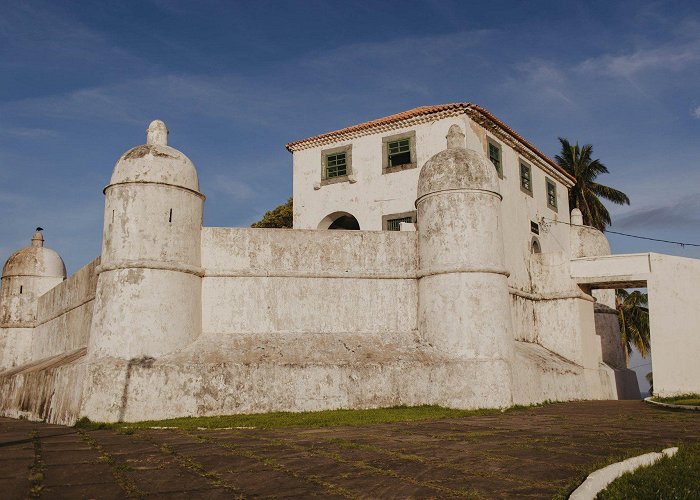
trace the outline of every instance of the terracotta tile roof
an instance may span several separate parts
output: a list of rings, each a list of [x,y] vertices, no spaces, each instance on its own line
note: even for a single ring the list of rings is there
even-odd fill
[[[569,180],[574,181],[574,177],[525,139],[483,107],[470,103],[462,102],[418,107],[399,113],[308,138],[288,143],[285,148],[290,152],[353,138],[371,133],[394,128],[401,122],[408,122],[407,124],[454,116],[464,113],[471,117],[490,122],[498,129],[513,138],[527,148],[541,160],[548,164]]]

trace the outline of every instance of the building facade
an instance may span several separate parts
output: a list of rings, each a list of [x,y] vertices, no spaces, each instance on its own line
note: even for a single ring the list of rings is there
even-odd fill
[[[3,268],[1,318],[0,414],[69,424],[84,416],[96,421],[131,421],[181,416],[433,404],[459,408],[502,407],[552,400],[639,397],[635,375],[623,365],[614,313],[592,290],[647,279],[659,284],[656,304],[663,304],[662,322],[678,314],[673,302],[664,302],[669,281],[700,277],[699,262],[684,258],[684,276],[653,272],[677,261],[665,256],[650,257],[647,275],[638,257],[618,256],[612,269],[628,266],[633,275],[611,273],[609,248],[602,232],[580,225],[580,214],[566,211],[566,191],[572,180],[507,127],[490,119],[483,109],[459,104],[442,109],[447,115],[419,114],[426,122],[337,141],[287,145],[294,153],[295,230],[202,227],[203,198],[194,165],[183,153],[167,145],[167,127],[158,120],[149,125],[146,144],[130,149],[118,159],[106,190],[102,255],[65,280],[61,273],[62,261],[47,250],[18,250]],[[415,231],[380,231],[389,216],[415,211]],[[686,366],[659,382],[668,393],[690,388]],[[318,231],[351,214],[360,231]],[[370,203],[363,196],[384,196],[393,189],[412,199]],[[490,140],[501,148],[501,170],[488,158]],[[517,168],[524,163],[530,167],[529,193]],[[386,150],[387,165],[376,166],[375,145]],[[42,265],[21,257],[41,253]],[[335,226],[346,227],[353,221],[348,217]],[[370,180],[385,184],[373,191]]]

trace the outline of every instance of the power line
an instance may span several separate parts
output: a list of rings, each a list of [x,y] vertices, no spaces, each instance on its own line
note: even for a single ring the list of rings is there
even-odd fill
[[[618,235],[634,238],[645,240],[660,242],[679,245],[683,248],[687,246],[696,247],[700,247],[700,244],[694,243],[683,242],[661,239],[642,236],[619,232],[617,231],[607,230],[604,232]],[[560,221],[544,217],[542,217],[543,220],[547,220],[553,222],[578,227],[591,227],[589,226],[581,225],[563,221]]]
[[[651,362],[647,362],[649,363],[646,363],[634,366],[628,367],[631,369],[632,369],[645,366],[651,365]]]

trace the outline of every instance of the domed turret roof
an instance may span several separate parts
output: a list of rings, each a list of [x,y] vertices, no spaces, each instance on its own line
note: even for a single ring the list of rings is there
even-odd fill
[[[167,145],[168,130],[163,122],[155,119],[149,126],[147,130],[147,143],[136,147],[123,154],[115,165],[109,186],[117,184],[139,182],[147,182],[173,185],[199,192],[198,178],[195,167],[189,158],[181,152]]]
[[[1,277],[22,276],[55,277],[66,278],[66,272],[64,263],[58,253],[53,250],[43,246],[44,239],[40,231],[37,231],[32,239],[32,244],[13,253],[4,265]]]
[[[455,189],[477,189],[499,193],[499,184],[496,170],[491,162],[482,154],[474,150],[465,148],[465,137],[458,125],[451,125],[447,136],[447,148],[430,158],[421,169],[418,182],[418,198],[431,193]]]

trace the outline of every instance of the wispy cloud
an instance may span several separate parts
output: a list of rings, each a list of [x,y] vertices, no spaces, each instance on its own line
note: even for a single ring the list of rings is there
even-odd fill
[[[20,138],[35,139],[42,139],[59,137],[60,135],[56,130],[41,128],[19,127],[0,128],[0,134],[2,134]]]
[[[700,119],[700,105],[694,108],[692,113],[694,117]]]
[[[631,79],[644,72],[665,71],[676,72],[686,70],[690,64],[700,62],[700,38],[688,41],[670,43],[657,47],[645,48],[619,54],[606,54],[593,58],[589,58],[580,63],[576,68],[579,73],[589,73]]]
[[[262,124],[273,119],[276,112],[289,102],[289,95],[279,91],[274,92],[254,81],[248,81],[235,76],[206,77],[200,76],[167,74],[161,76],[127,80],[114,84],[81,89],[54,96],[24,99],[0,105],[0,112],[22,116],[28,115],[58,119],[78,118],[140,125],[154,113],[165,109],[170,113],[228,118],[234,121]]]
[[[3,6],[2,16],[0,16],[0,54],[4,54],[0,67],[18,61],[22,62],[29,59],[40,61],[49,66],[58,65],[83,68],[99,64],[106,69],[123,63],[133,68],[146,68],[141,59],[120,47],[100,33],[68,14],[66,9],[54,2],[38,2],[15,2]],[[104,65],[105,61],[109,61],[110,65]]]
[[[541,59],[531,59],[527,61],[515,63],[512,67],[512,71],[505,83],[506,87],[515,92],[529,95],[531,100],[554,102],[564,104],[568,107],[576,105],[570,94],[573,89],[567,73],[569,69],[552,61]]]
[[[686,196],[674,203],[647,208],[622,216],[615,220],[615,228],[658,228],[691,229],[700,230],[700,193]]]
[[[248,201],[259,195],[251,185],[243,181],[231,178],[230,176],[218,175],[214,177],[214,182],[212,188],[234,198],[234,202]]]

